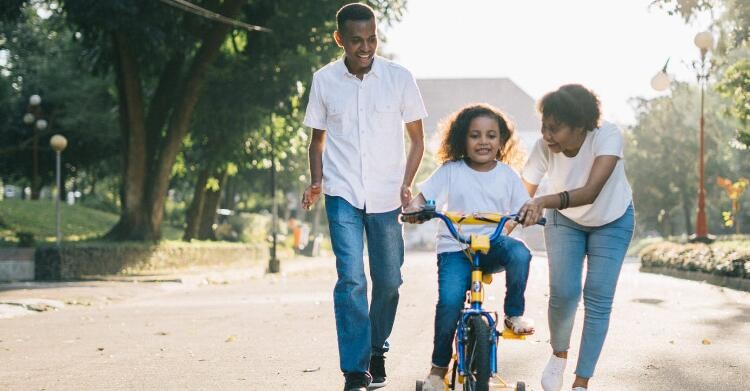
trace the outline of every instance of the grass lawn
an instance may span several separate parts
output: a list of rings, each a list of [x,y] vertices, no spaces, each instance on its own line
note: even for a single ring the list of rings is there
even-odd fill
[[[18,240],[16,236],[16,232],[27,232],[33,234],[36,243],[54,242],[56,234],[55,227],[55,203],[50,200],[29,201],[15,200],[2,200],[0,204],[0,245],[15,245]],[[96,238],[106,233],[118,220],[118,215],[76,205],[68,205],[61,202],[61,229],[64,241],[78,241]],[[179,229],[164,225],[163,230],[164,239],[177,239],[182,235]]]

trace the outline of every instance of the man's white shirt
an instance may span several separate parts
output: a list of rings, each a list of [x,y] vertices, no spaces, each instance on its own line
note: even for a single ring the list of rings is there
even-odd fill
[[[342,58],[319,69],[314,75],[304,122],[305,126],[326,131],[326,140],[323,155],[323,187],[325,194],[342,197],[355,207],[371,213],[389,212],[401,206],[400,189],[404,175],[406,162],[404,136],[404,124],[425,118],[427,115],[422,98],[414,78],[406,68],[380,57],[376,56],[370,71],[360,80],[348,71]]]

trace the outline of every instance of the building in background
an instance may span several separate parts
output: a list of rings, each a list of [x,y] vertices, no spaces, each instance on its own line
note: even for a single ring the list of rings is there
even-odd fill
[[[418,79],[417,83],[419,87],[429,115],[424,121],[424,127],[429,147],[434,151],[440,142],[435,135],[438,131],[441,124],[449,115],[466,105],[474,103],[487,103],[498,108],[509,116],[515,125],[523,146],[526,151],[540,135],[541,121],[536,109],[536,101],[509,78],[469,78],[465,79]]]

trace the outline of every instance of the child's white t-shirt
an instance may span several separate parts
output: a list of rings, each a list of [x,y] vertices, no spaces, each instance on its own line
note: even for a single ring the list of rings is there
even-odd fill
[[[497,212],[505,214],[517,213],[529,198],[528,194],[518,174],[509,166],[500,162],[492,170],[485,172],[477,171],[471,168],[463,161],[447,162],[440,167],[425,181],[417,185],[426,200],[434,200],[438,211],[463,212],[467,213],[486,212]],[[453,238],[444,223],[440,222],[440,228],[437,235],[436,244],[437,253],[460,251],[467,247]],[[474,232],[489,235],[495,230],[496,225],[462,225],[461,232],[467,237]]]
[[[523,178],[529,183],[538,185],[546,173],[552,193],[572,190],[583,187],[588,180],[595,158],[604,155],[617,156],[619,159],[612,173],[598,196],[592,204],[569,208],[560,211],[563,215],[584,226],[602,226],[615,220],[622,216],[632,201],[632,191],[625,174],[623,155],[623,133],[615,124],[604,122],[602,126],[587,133],[584,142],[576,156],[570,158],[563,153],[552,153],[543,139],[539,139],[532,150],[522,174]]]

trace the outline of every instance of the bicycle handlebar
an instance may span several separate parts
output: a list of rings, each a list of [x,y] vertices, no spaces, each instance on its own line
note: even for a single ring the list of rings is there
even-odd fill
[[[401,214],[400,219],[404,223],[407,217],[416,216],[418,221],[424,222],[435,218],[439,218],[444,221],[452,236],[464,244],[470,244],[470,240],[459,234],[455,227],[454,223],[478,225],[485,224],[497,224],[496,229],[490,237],[490,241],[494,241],[500,234],[503,228],[508,221],[512,220],[516,222],[520,222],[520,217],[516,214],[505,215],[497,213],[480,213],[468,214],[457,212],[447,212],[444,214],[436,211],[434,202],[428,201],[421,211]],[[546,225],[546,218],[542,217],[536,224],[541,225]]]

